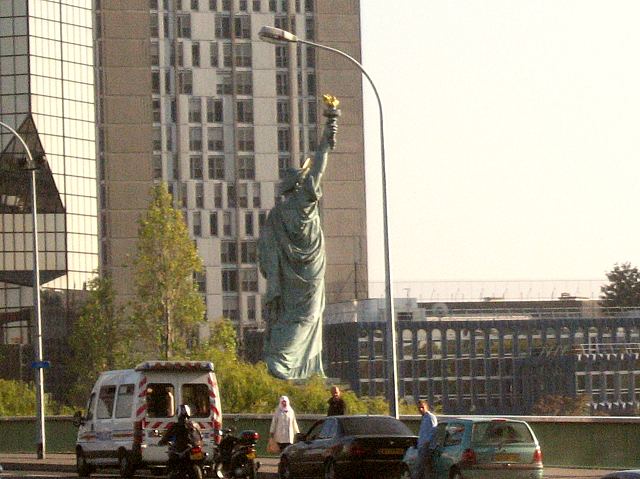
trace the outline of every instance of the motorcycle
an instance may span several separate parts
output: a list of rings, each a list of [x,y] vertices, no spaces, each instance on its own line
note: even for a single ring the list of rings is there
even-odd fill
[[[256,443],[259,438],[259,433],[253,430],[242,430],[238,436],[234,435],[232,429],[224,429],[219,432],[221,439],[214,451],[214,469],[215,477],[222,479],[256,479],[258,470],[260,466],[260,462],[256,460]]]
[[[168,451],[169,457],[167,474],[169,479],[203,479],[203,473],[208,467],[206,461],[208,455],[199,445],[195,446],[191,445],[181,451],[177,450],[174,442],[170,441]]]

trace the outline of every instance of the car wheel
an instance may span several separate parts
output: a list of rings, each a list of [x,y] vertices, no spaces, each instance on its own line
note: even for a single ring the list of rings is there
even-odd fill
[[[119,453],[118,459],[119,473],[122,478],[129,478],[133,476],[135,468],[131,461],[130,456],[125,449],[121,449]]]
[[[325,464],[324,475],[324,479],[338,479],[338,476],[336,472],[336,468],[335,461],[331,460],[330,460]]]
[[[83,477],[89,477],[91,473],[91,466],[87,462],[84,453],[81,449],[77,449],[76,454],[76,468],[78,476]]]
[[[282,456],[278,465],[278,469],[279,479],[294,479],[293,473],[291,473],[289,461],[286,456]]]

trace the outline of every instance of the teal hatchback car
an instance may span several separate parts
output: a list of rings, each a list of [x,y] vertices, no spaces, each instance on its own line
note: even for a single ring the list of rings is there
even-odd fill
[[[542,453],[537,438],[528,424],[524,421],[486,417],[484,418],[446,418],[439,422],[436,434],[436,447],[433,454],[433,479],[542,479],[543,475]],[[403,459],[404,466],[403,479],[409,479],[416,465],[417,459],[417,449],[411,446],[406,452]]]

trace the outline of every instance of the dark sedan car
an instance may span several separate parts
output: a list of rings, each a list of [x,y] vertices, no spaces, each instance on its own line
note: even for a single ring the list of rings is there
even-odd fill
[[[619,471],[607,474],[600,479],[640,479],[640,470],[622,470],[624,471]]]
[[[331,416],[318,421],[311,427],[307,433],[298,435],[298,442],[286,448],[281,455],[279,466],[280,479],[303,478],[323,478],[327,479],[360,477],[365,478],[381,477],[388,478],[399,477],[402,470],[402,460],[405,449],[417,443],[417,437],[409,428],[397,419],[387,416]]]

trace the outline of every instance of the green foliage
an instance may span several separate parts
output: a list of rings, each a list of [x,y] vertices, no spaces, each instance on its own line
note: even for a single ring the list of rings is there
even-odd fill
[[[36,415],[36,393],[34,384],[20,381],[0,379],[0,416],[32,416]],[[48,394],[45,394],[45,415],[72,414],[72,408],[63,406],[51,399]]]
[[[87,301],[82,308],[79,317],[74,326],[69,342],[73,352],[67,366],[78,380],[70,389],[69,398],[72,403],[78,404],[85,402],[91,389],[93,382],[101,371],[123,368],[128,365],[128,360],[132,335],[129,327],[129,323],[121,308],[115,305],[115,293],[110,276],[104,276],[95,278],[88,283],[89,296]]]
[[[607,275],[609,283],[601,287],[601,305],[608,307],[635,307],[640,306],[640,272],[637,267],[633,267],[630,263],[626,262],[621,265],[615,264],[613,269]]]
[[[203,267],[202,262],[193,243],[190,238],[181,212],[173,207],[171,195],[168,191],[165,183],[152,187],[152,200],[146,214],[139,222],[137,254],[133,261],[136,297],[133,303],[134,319],[145,333],[139,337],[144,340],[143,349],[151,354],[162,351],[164,358],[168,359],[177,354],[186,353],[189,343],[195,339],[198,324],[204,320],[205,305],[193,280],[194,274],[202,271]]]
[[[591,414],[589,405],[590,399],[589,395],[570,396],[554,395],[547,395],[538,400],[532,408],[532,413],[536,415],[555,416],[582,416]]]

